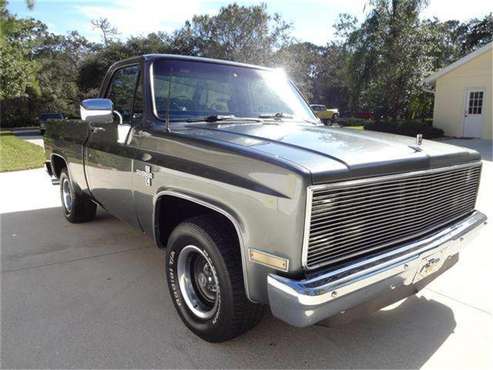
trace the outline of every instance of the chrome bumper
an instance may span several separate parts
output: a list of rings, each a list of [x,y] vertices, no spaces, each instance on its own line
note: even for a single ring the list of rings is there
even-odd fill
[[[475,210],[473,213],[450,226],[442,229],[431,235],[403,245],[387,253],[363,260],[353,264],[334,270],[328,270],[302,280],[291,279],[274,274],[268,274],[268,293],[271,310],[274,316],[294,326],[303,327],[311,325],[319,321],[364,303],[384,294],[388,294],[397,287],[405,285],[410,286],[417,284],[420,280],[439,275],[440,269],[448,259],[457,254],[462,247],[475,236],[480,226],[486,224],[487,216]]]

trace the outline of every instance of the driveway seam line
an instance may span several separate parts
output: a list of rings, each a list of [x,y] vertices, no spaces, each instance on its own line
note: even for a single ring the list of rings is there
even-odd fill
[[[493,314],[492,313],[481,308],[470,304],[452,297],[448,295],[435,290],[433,289],[427,288],[424,290],[427,290],[431,292],[447,298],[456,302],[474,309],[486,314],[490,316],[493,316]]]
[[[24,267],[16,269],[12,269],[2,270],[1,273],[15,272],[19,271],[35,269],[50,266],[57,265],[61,265],[90,259],[102,257],[118,254],[139,250],[143,249],[147,249],[151,247],[139,247],[137,248],[132,248],[124,250],[107,253],[93,256],[82,257],[66,261],[49,263],[47,264]]]

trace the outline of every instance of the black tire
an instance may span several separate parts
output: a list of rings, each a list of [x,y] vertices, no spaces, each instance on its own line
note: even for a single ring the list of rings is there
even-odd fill
[[[337,121],[338,117],[339,117],[337,113],[336,113],[332,116],[331,120],[333,124],[334,123]]]
[[[66,219],[72,223],[79,223],[91,221],[95,218],[97,207],[97,205],[93,202],[84,194],[75,190],[74,186],[69,176],[66,168],[61,170],[60,180],[60,193],[63,212]],[[66,199],[67,191],[70,198],[70,202]],[[67,188],[64,192],[64,187],[69,187]]]
[[[264,310],[264,306],[253,303],[246,298],[243,276],[240,249],[236,235],[230,224],[219,217],[207,215],[190,219],[178,225],[173,231],[168,242],[166,262],[166,270],[168,285],[171,297],[178,313],[185,325],[196,335],[209,342],[222,342],[237,337],[252,328],[261,320]],[[190,247],[197,247],[196,256],[191,258],[203,258],[210,267],[210,277],[214,278],[216,290],[213,290],[216,299],[207,307],[210,317],[199,317],[190,307],[187,290],[183,288],[178,277],[186,253],[190,253]],[[198,292],[197,284],[188,284]],[[196,277],[190,276],[190,280],[198,281]],[[195,309],[200,311],[201,307],[194,305]]]

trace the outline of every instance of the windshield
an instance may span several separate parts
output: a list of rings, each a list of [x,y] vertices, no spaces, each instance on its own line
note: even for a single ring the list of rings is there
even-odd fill
[[[279,119],[284,118],[307,121],[317,121],[309,107],[282,71],[267,70],[196,61],[164,61],[155,62],[153,66],[153,84],[156,115],[161,119],[165,120],[169,117],[170,122],[193,120],[214,116],[255,117],[275,117]]]
[[[315,111],[323,111],[327,109],[324,105],[311,105],[312,110]]]

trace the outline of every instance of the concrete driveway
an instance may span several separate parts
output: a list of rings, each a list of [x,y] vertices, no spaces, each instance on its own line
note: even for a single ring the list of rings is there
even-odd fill
[[[224,344],[209,344],[192,335],[181,323],[169,298],[163,270],[163,255],[147,237],[103,212],[92,223],[73,225],[65,221],[60,210],[57,188],[52,186],[42,169],[0,174],[1,250],[1,359],[3,368],[337,368],[471,368],[492,366],[491,344],[493,340],[492,289],[492,227],[487,225],[482,234],[462,254],[458,264],[419,294],[367,317],[341,326],[327,321],[305,329],[293,328],[267,315],[258,327],[241,337]],[[485,161],[478,208],[493,217],[492,190],[493,185],[493,162]]]

